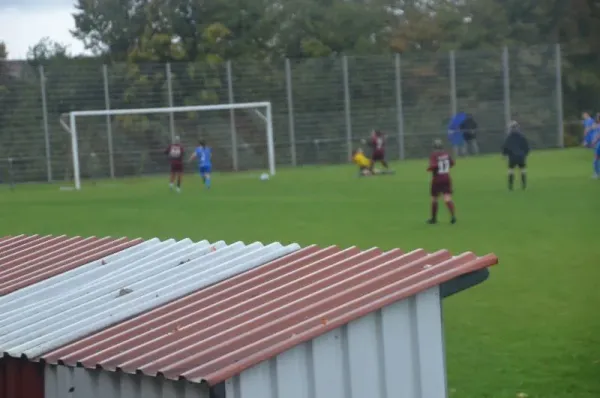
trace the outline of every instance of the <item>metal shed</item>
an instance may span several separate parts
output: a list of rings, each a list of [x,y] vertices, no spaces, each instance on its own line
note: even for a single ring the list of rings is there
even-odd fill
[[[31,391],[45,391],[45,396],[52,396],[56,384],[61,397],[73,393],[71,385],[67,389],[59,369],[55,379],[49,366],[37,373],[50,377],[31,378],[33,368],[40,370],[40,366],[10,358],[32,358],[161,305],[300,249],[297,244],[285,245],[274,243],[267,245],[258,242],[250,243],[200,242],[152,239],[145,241],[139,239],[83,238],[21,236],[0,239],[0,349],[6,358],[0,359],[0,398],[42,398]]]
[[[486,279],[488,267],[498,263],[494,255],[478,257],[470,252],[455,256],[444,250],[436,252],[368,249],[309,246],[194,291],[173,301],[64,345],[29,357],[45,364],[45,393],[47,398],[70,397],[127,398],[131,397],[272,398],[398,397],[409,398],[447,398],[441,298]]]

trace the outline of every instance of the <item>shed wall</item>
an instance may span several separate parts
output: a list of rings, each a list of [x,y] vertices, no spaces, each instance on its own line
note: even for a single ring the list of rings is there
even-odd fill
[[[398,302],[293,348],[272,359],[259,364],[226,381],[226,398],[387,398],[392,397],[415,398],[447,398],[445,359],[443,337],[441,300],[439,286],[402,301]]]
[[[206,386],[185,381],[173,381],[158,377],[126,374],[122,372],[114,372],[99,370],[90,370],[83,368],[75,368],[62,366],[49,365],[45,366],[45,398],[174,398],[210,398]]]
[[[44,375],[43,366],[37,363],[32,363],[26,360],[5,357],[0,359],[0,398],[44,398]]]

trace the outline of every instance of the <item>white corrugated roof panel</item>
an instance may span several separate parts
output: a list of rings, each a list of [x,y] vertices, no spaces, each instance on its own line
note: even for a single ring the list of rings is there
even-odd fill
[[[121,321],[263,264],[300,249],[298,244],[283,245],[277,242],[267,245],[258,242],[247,244],[237,242],[229,245],[222,241],[211,243],[207,241],[196,242],[186,239],[180,241],[152,239],[122,251],[14,292],[0,298],[0,350],[12,356],[25,356],[32,358]]]

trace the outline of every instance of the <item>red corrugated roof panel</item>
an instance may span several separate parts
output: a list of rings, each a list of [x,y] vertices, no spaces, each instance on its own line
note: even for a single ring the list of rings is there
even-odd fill
[[[89,238],[58,236],[21,235],[16,237],[11,237],[0,241],[0,296],[5,295],[19,289],[109,255],[141,243],[142,239],[114,238],[101,238],[93,237]]]
[[[46,362],[142,373],[150,375],[161,374],[170,379],[184,378],[193,381],[204,381],[213,384],[223,381],[249,367],[371,312],[467,273],[497,264],[497,257],[491,254],[480,258],[470,252],[454,257],[445,250],[431,254],[418,250],[405,254],[398,250],[383,252],[376,248],[364,251],[353,247],[343,250],[333,246],[323,249],[309,247],[204,289],[42,356]]]

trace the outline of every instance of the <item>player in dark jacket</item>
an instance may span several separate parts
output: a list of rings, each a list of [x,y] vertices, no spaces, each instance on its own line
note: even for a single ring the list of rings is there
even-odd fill
[[[466,120],[461,124],[461,128],[463,132],[463,136],[466,143],[467,149],[470,147],[473,154],[479,154],[479,149],[476,136],[476,131],[478,126],[472,114],[466,114]]]
[[[519,168],[521,177],[522,187],[524,190],[527,186],[526,167],[526,161],[530,150],[528,141],[524,135],[521,132],[519,124],[515,121],[511,121],[509,125],[509,131],[503,146],[503,155],[508,158],[508,186],[511,191],[513,189],[514,179],[514,171],[515,167]]]

